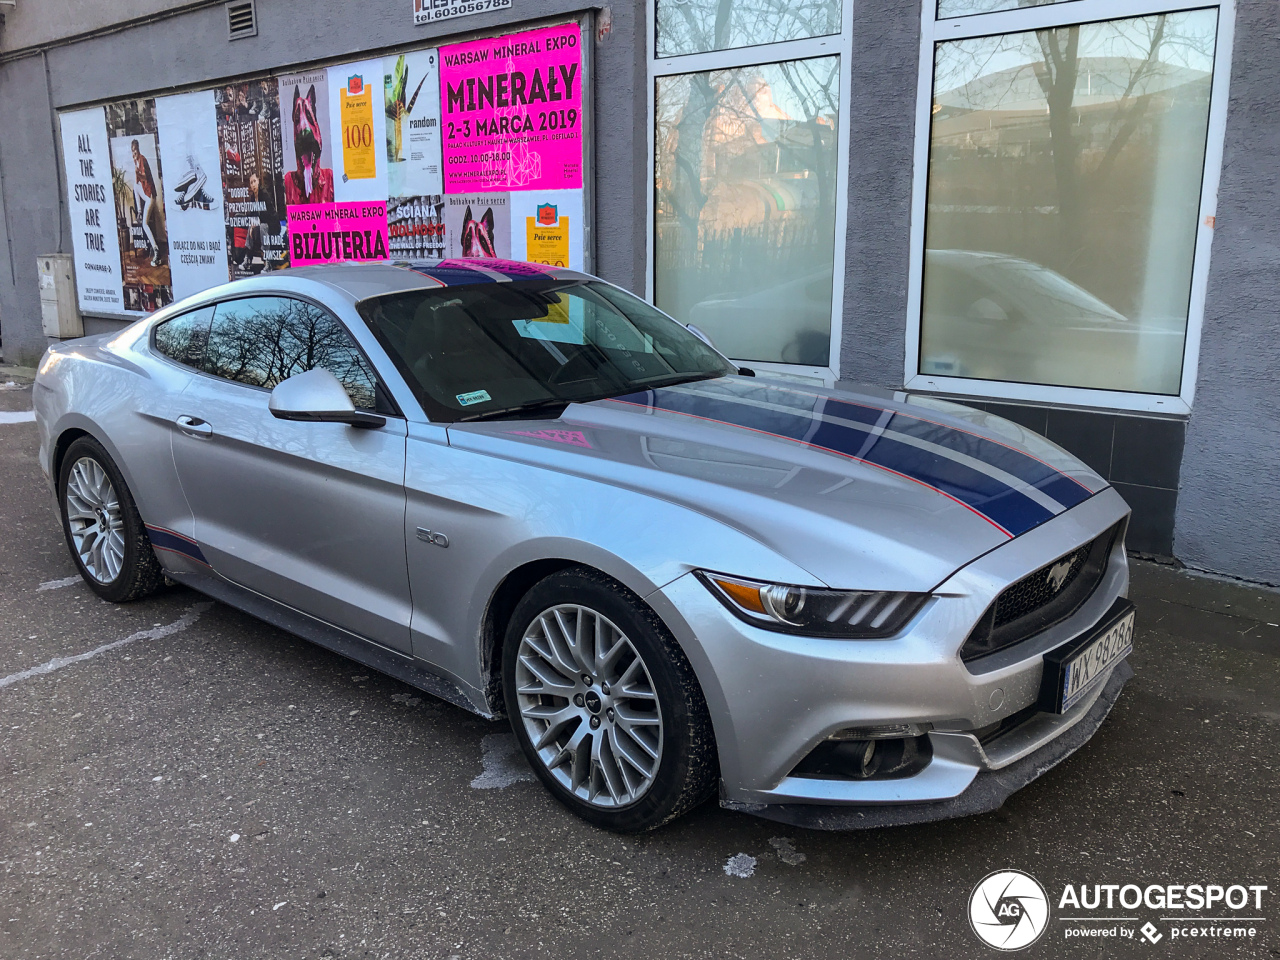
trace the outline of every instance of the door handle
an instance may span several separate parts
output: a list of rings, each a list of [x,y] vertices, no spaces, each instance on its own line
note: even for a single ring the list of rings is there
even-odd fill
[[[202,419],[185,415],[176,418],[176,423],[179,429],[186,435],[198,438],[208,438],[212,436],[213,432],[212,426]]]

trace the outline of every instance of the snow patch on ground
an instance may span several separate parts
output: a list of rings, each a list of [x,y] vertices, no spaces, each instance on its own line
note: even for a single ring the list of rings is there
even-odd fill
[[[482,740],[482,761],[483,772],[471,782],[471,787],[477,789],[498,789],[510,786],[518,782],[536,780],[535,775],[528,765],[514,736],[510,733],[488,734]]]
[[[753,876],[757,863],[757,859],[745,853],[739,853],[729,857],[723,868],[727,876],[746,879]]]
[[[0,411],[0,424],[11,424],[31,422],[35,422],[35,415],[34,411]]]
[[[791,838],[775,837],[769,840],[770,845],[772,846],[781,862],[789,866],[797,866],[806,861],[808,856],[795,850]]]

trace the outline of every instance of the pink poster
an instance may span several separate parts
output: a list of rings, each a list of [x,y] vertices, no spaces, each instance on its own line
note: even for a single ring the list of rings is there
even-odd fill
[[[386,204],[378,202],[315,203],[287,206],[288,228],[292,266],[301,266],[345,261],[380,260],[388,258],[388,226]]]
[[[569,24],[442,47],[440,61],[444,177],[445,193],[582,188],[582,60],[579,25]]]

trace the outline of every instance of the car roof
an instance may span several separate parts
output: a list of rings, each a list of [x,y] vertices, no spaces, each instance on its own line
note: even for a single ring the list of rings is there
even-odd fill
[[[586,274],[564,268],[511,260],[453,258],[441,260],[430,260],[363,262],[348,262],[293,268],[273,274],[278,277],[290,276],[322,283],[345,293],[356,301],[374,296],[419,289],[427,289],[507,282],[540,278],[569,279],[592,279]]]

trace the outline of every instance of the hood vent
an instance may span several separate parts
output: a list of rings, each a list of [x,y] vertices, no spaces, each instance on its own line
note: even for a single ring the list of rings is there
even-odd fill
[[[234,40],[256,36],[258,31],[256,19],[255,0],[235,0],[226,4],[226,9],[228,21],[229,40]]]

